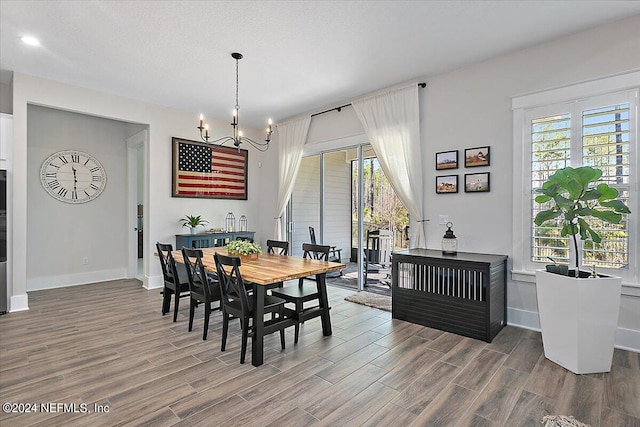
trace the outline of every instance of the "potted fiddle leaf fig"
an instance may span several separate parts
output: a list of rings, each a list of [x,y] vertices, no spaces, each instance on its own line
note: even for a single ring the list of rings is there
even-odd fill
[[[576,168],[569,167],[556,171],[543,185],[535,199],[537,203],[551,204],[549,208],[538,213],[533,221],[538,226],[550,223],[562,226],[561,236],[571,236],[576,256],[575,270],[568,270],[568,275],[557,274],[559,269],[553,267],[536,271],[536,290],[545,357],[578,374],[609,372],[611,368],[620,304],[622,278],[595,273],[595,265],[592,272],[579,271],[578,248],[578,238],[599,244],[603,238],[594,228],[594,220],[617,225],[631,210],[618,197],[618,191],[605,183],[597,183],[603,174],[601,170],[585,166]]]
[[[196,230],[198,226],[204,226],[208,224],[207,220],[202,219],[200,215],[197,216],[193,215],[186,215],[179,221],[183,227],[190,227],[191,234],[196,234]]]

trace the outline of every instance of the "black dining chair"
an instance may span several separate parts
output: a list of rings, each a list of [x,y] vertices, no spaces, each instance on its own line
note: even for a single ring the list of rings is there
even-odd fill
[[[277,250],[277,254],[282,255],[288,255],[289,247],[289,242],[287,241],[267,240],[267,253],[272,254],[276,254],[276,248]]]
[[[267,240],[267,254],[273,254],[284,255],[284,256],[288,255],[289,246],[289,242],[287,241]],[[282,287],[284,282],[277,282],[277,287]]]
[[[317,284],[304,284],[304,278],[300,278],[297,286],[287,286],[280,288],[272,289],[272,295],[294,304],[296,314],[298,321],[295,326],[295,334],[294,343],[298,343],[300,323],[304,323],[304,314],[305,310],[304,303],[316,300],[320,300]],[[324,261],[329,261],[330,246],[308,244],[304,243],[302,247],[303,251],[303,258],[309,258]],[[306,310],[318,307],[317,305],[312,307],[307,307]]]
[[[189,296],[189,284],[186,269],[182,264],[177,265],[172,255],[173,247],[171,244],[165,244],[157,242],[156,245],[158,256],[160,260],[164,280],[163,293],[162,314],[163,316],[169,312],[172,295],[174,298],[174,309],[173,322],[177,322],[177,317],[179,306],[179,302],[180,298]]]
[[[227,256],[215,252],[214,259],[219,280],[223,317],[223,326],[221,351],[225,351],[230,315],[240,319],[242,336],[240,364],[244,364],[245,360],[248,337],[253,335],[254,325],[253,326],[254,307],[253,294],[249,292],[240,272],[241,261],[239,257]],[[285,338],[284,329],[291,324],[282,322],[284,318],[284,300],[265,294],[264,305],[264,313],[272,313],[272,320],[265,322],[265,328],[269,327],[270,333],[280,331],[281,347],[285,350]],[[274,314],[278,314],[277,319]]]
[[[202,260],[203,252],[199,249],[194,249],[182,248],[182,252],[187,273],[190,291],[190,310],[188,331],[192,331],[195,309],[198,304],[204,304],[204,315],[203,340],[207,339],[208,328],[210,316],[212,309],[212,303],[216,301],[221,301],[219,286],[216,279],[206,273]]]
[[[336,248],[336,246],[330,246],[330,249],[328,257],[328,261],[342,263],[341,257],[341,253],[342,249]],[[309,231],[311,244],[317,244],[315,232],[314,227],[310,226]],[[342,270],[339,270],[336,277],[342,276]]]

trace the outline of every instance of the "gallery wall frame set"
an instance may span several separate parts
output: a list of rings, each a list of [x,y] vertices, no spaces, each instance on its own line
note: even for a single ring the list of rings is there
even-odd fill
[[[464,150],[464,168],[470,168],[488,166],[490,165],[490,146],[477,146],[479,147],[468,148]],[[490,192],[490,172],[484,172],[480,173],[474,173],[464,174],[464,189],[465,193],[485,192]],[[458,169],[459,165],[458,150],[451,150],[436,153],[436,170],[447,170]],[[436,176],[436,194],[454,194],[459,192],[458,187],[458,175],[446,175],[442,176]]]

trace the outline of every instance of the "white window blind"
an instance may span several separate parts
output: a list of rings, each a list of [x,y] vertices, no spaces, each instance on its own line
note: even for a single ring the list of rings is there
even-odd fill
[[[592,108],[593,99],[556,107],[558,113],[541,115],[534,113],[528,115],[531,155],[530,160],[530,210],[532,219],[540,211],[550,208],[534,202],[537,191],[548,177],[559,169],[569,166],[576,167],[584,165],[598,168],[603,171],[602,181],[618,189],[621,200],[628,204],[631,190],[630,183],[632,176],[636,176],[630,167],[630,135],[631,117],[629,103],[602,104]],[[575,256],[580,257],[582,266],[595,266],[599,268],[626,269],[629,263],[629,225],[627,217],[619,224],[610,224],[596,220],[593,227],[602,237],[602,243],[585,242]],[[531,221],[531,262],[548,262],[550,258],[562,263],[569,263],[571,255],[570,237],[560,237],[561,223],[536,226]]]

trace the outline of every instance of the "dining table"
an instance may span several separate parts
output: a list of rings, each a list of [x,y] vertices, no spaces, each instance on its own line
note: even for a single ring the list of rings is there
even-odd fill
[[[327,272],[345,269],[347,265],[337,262],[331,262],[293,256],[274,254],[262,253],[255,257],[241,256],[240,273],[244,281],[252,283],[254,303],[254,329],[252,339],[252,366],[259,366],[263,364],[264,341],[265,330],[264,325],[264,298],[268,289],[276,287],[287,281],[314,275],[319,295],[319,304],[314,315],[305,318],[320,316],[323,336],[330,336],[332,332],[329,306],[326,287],[326,276]],[[200,248],[203,253],[203,265],[207,271],[215,273],[216,269],[214,258],[214,253],[230,256],[225,247]],[[178,262],[185,263],[181,251],[177,250],[173,252],[174,259]]]

